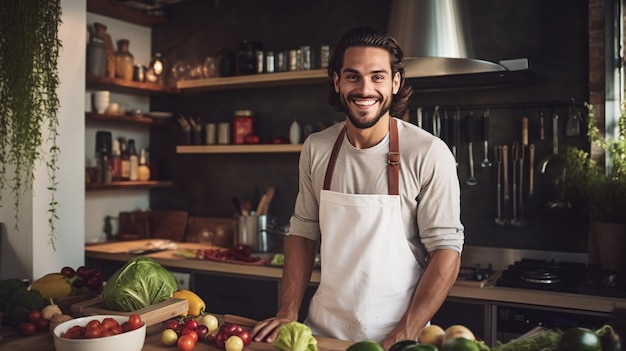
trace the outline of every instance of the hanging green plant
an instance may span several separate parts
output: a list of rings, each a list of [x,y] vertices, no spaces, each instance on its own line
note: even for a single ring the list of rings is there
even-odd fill
[[[57,34],[61,20],[61,11],[60,0],[1,0],[0,5],[0,207],[4,202],[2,196],[4,190],[10,187],[15,212],[16,228],[18,231],[20,198],[26,190],[31,190],[35,176],[36,161],[44,159],[48,170],[49,184],[48,189],[52,194],[49,206],[49,242],[55,250],[55,224],[58,204],[55,199],[57,184],[56,172],[58,168],[57,163],[60,151],[56,143],[57,135],[59,102],[56,91],[59,84],[57,61],[61,44]],[[42,149],[45,139],[45,145],[50,145],[47,155]]]

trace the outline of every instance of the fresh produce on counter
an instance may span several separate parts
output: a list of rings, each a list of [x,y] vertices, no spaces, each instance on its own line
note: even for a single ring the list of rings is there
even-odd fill
[[[219,347],[231,351],[239,351],[251,343],[251,335],[249,331],[238,325],[225,323],[219,329],[219,322],[218,318],[211,314],[204,314],[195,318],[191,316],[184,317],[167,322],[166,328],[161,335],[161,341],[164,345],[169,346],[176,345],[179,350],[186,351],[192,350],[198,342],[214,343]],[[229,339],[235,335],[241,342],[241,348],[238,348],[238,342],[234,339]],[[228,347],[226,343],[231,340]]]
[[[3,315],[2,321],[2,325],[12,326],[16,327],[19,323],[28,321],[29,313],[34,310],[38,311],[42,309],[44,304],[43,298],[38,290],[28,290],[23,281],[15,279],[0,280],[0,311]]]
[[[56,299],[75,295],[80,295],[100,291],[103,285],[103,280],[102,273],[97,269],[89,268],[85,266],[80,266],[76,271],[71,267],[67,266],[62,268],[60,272],[56,273],[49,273],[36,280],[30,285],[29,289],[34,290],[39,290],[45,301],[52,297]]]
[[[104,305],[109,310],[130,312],[138,310],[170,299],[178,288],[178,283],[174,275],[155,260],[147,257],[138,256],[131,259],[122,267],[114,273],[104,286],[102,290],[102,297]]]
[[[56,326],[57,326],[62,323],[67,321],[73,319],[73,317],[69,315],[63,314],[55,314],[50,318],[49,325],[49,330],[52,332]]]
[[[260,263],[262,259],[253,255],[250,246],[238,244],[228,249],[199,249],[195,250],[183,249],[179,250],[178,254],[187,258],[202,259],[220,261],[232,261],[246,263]]]
[[[345,350],[348,351],[384,351],[384,350],[381,345],[377,342],[373,340],[364,340],[355,343],[350,346]],[[396,344],[395,344],[391,347],[396,346]],[[404,344],[404,341],[401,343]]]
[[[303,323],[297,322],[291,322],[281,326],[277,338],[272,342],[274,346],[283,351],[317,351],[317,341],[313,335],[311,329]]]
[[[61,309],[58,305],[56,305],[53,299],[54,298],[49,298],[49,304],[46,306],[41,310],[42,318],[50,320],[55,314],[63,314],[62,310]]]
[[[144,325],[140,315],[136,314],[131,314],[126,321],[120,325],[116,319],[109,317],[104,317],[102,320],[94,319],[90,321],[84,326],[76,325],[61,333],[60,337],[67,339],[91,339],[112,336],[138,329]]]
[[[203,299],[193,292],[189,290],[181,289],[174,292],[172,297],[175,298],[183,299],[187,300],[188,306],[188,311],[181,315],[184,317],[188,315],[195,317],[199,317],[205,313],[206,305]]]

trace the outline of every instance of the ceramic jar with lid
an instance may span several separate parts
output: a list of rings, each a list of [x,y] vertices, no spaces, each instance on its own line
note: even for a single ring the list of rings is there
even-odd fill
[[[133,80],[134,59],[133,56],[129,51],[129,40],[125,39],[119,39],[118,42],[118,50],[116,53],[116,73],[114,77],[129,81]]]

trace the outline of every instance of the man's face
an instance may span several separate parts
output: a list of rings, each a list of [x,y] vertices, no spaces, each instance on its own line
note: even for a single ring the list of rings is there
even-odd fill
[[[351,123],[358,128],[365,129],[373,126],[389,111],[392,100],[392,95],[398,92],[400,81],[400,73],[392,74],[389,54],[385,49],[374,47],[351,47],[345,51],[342,68],[339,76],[335,73],[334,78],[335,91],[340,95],[340,100]]]

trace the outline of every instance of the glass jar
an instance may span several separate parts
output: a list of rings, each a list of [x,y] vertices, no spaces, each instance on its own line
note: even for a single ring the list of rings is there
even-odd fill
[[[245,144],[247,136],[253,133],[253,112],[249,110],[237,110],[234,115],[233,122],[233,135],[232,140],[233,144]]]
[[[133,77],[133,73],[134,61],[133,55],[129,51],[129,40],[125,39],[119,39],[118,42],[118,50],[116,53],[116,73],[114,77],[129,81],[132,81]]]
[[[257,73],[257,51],[260,50],[260,45],[257,43],[244,40],[245,41],[240,42],[238,50],[237,58],[238,72],[240,75],[244,75]]]

